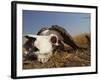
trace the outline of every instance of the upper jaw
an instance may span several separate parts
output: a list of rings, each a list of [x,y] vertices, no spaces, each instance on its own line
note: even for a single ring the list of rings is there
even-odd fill
[[[52,53],[43,53],[45,54],[41,54],[37,56],[38,61],[42,63],[44,63],[48,62],[50,58],[52,55]]]

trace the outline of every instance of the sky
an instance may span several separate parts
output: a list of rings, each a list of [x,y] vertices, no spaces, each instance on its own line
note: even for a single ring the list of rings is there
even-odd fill
[[[23,33],[31,33],[35,34],[43,27],[49,27],[53,25],[58,25],[63,27],[64,28],[72,35],[78,34],[86,32],[90,32],[90,14],[88,13],[83,13],[67,12],[59,12],[43,11],[39,11],[27,10],[23,10]]]

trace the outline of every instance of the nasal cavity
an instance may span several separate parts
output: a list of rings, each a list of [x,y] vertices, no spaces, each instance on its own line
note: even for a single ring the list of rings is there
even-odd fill
[[[39,51],[39,50],[36,46],[35,48],[34,46],[33,51]]]

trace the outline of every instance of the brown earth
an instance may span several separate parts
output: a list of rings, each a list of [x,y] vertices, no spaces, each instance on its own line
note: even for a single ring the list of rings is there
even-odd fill
[[[73,36],[74,41],[79,45],[87,47],[87,49],[83,49],[79,50],[79,49],[75,51],[74,50],[68,51],[70,52],[66,51],[55,51],[55,52],[52,56],[49,61],[43,64],[37,61],[37,59],[33,56],[31,60],[30,59],[24,60],[24,54],[23,57],[23,69],[34,69],[38,68],[36,69],[43,68],[54,68],[69,67],[73,67],[86,66],[90,66],[91,64],[90,56],[91,58],[90,49],[90,42],[87,38],[86,36],[90,37],[90,34],[86,33],[82,34],[79,35],[74,37]],[[66,45],[65,48],[70,47]]]

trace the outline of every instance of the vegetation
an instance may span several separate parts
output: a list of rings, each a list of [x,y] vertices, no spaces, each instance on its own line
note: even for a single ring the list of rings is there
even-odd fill
[[[23,69],[34,69],[39,68],[37,69],[42,68],[54,68],[69,67],[74,67],[89,66],[91,65],[91,61],[90,56],[91,58],[90,45],[90,34],[88,33],[84,33],[73,37],[74,40],[78,45],[86,47],[86,49],[80,49],[68,51],[64,51],[58,50],[60,51],[55,51],[55,52],[48,62],[47,62],[43,64],[37,61],[38,60],[34,57],[36,56],[32,56],[29,58],[26,59],[28,60],[24,60],[24,53],[23,56]],[[69,48],[71,46],[65,45],[65,48]]]

